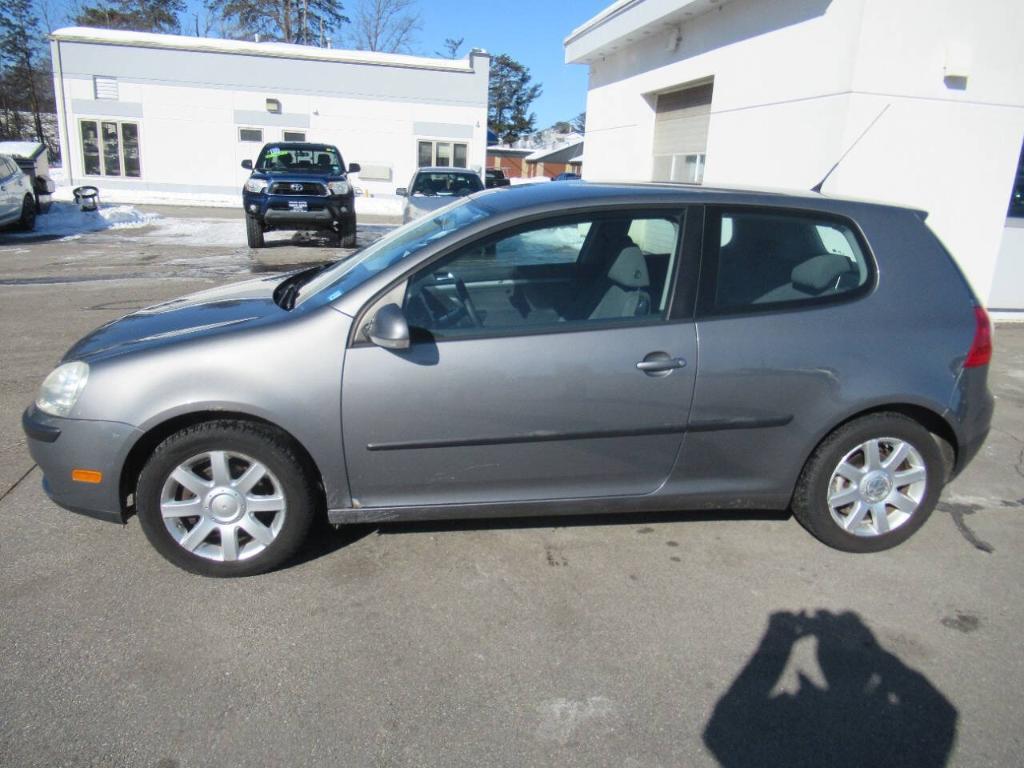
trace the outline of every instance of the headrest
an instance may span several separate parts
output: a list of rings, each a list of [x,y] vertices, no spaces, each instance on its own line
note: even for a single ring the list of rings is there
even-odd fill
[[[836,285],[841,276],[851,271],[851,263],[846,257],[836,254],[823,254],[811,258],[801,263],[792,270],[791,279],[794,287],[802,291],[816,294]]]
[[[623,248],[613,263],[608,273],[608,278],[613,282],[625,288],[645,288],[650,284],[647,266],[642,252],[636,245]]]

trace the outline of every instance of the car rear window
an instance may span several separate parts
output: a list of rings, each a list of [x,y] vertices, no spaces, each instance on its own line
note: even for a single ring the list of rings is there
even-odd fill
[[[760,311],[832,301],[845,295],[863,291],[872,277],[871,267],[854,228],[838,219],[802,212],[764,212],[748,210],[710,209],[705,243],[712,247],[704,258],[711,265],[702,292],[701,306],[705,312],[722,313]]]

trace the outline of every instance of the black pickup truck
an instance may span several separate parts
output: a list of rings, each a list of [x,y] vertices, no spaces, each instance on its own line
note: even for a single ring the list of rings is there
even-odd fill
[[[263,146],[254,166],[251,160],[242,161],[242,167],[253,171],[243,187],[243,205],[246,215],[247,242],[250,248],[259,248],[264,246],[264,232],[272,230],[317,230],[335,232],[342,247],[354,247],[356,243],[356,217],[353,186],[347,174],[359,172],[360,165],[354,162],[346,167],[339,149],[328,144],[282,142]]]
[[[510,186],[511,182],[505,175],[502,169],[485,169],[485,187],[489,189],[497,187],[503,187]]]

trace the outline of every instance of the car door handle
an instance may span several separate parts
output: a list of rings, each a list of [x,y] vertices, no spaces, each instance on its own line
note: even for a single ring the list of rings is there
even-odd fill
[[[667,373],[673,370],[686,367],[686,360],[682,358],[675,358],[671,357],[665,353],[651,353],[642,360],[636,363],[636,368],[641,371],[648,374]]]

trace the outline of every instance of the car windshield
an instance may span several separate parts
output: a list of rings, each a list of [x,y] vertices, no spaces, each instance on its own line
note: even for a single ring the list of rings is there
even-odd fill
[[[256,164],[256,170],[266,172],[311,173],[322,173],[341,174],[343,167],[343,161],[337,148],[327,146],[267,145],[260,154]]]
[[[474,173],[468,173],[435,171],[425,172],[420,171],[417,175],[410,193],[414,195],[439,196],[459,196],[466,195],[479,191],[484,188],[479,176]]]
[[[397,229],[346,259],[340,261],[318,274],[302,287],[295,304],[300,305],[315,296],[321,296],[324,302],[333,301],[362,283],[433,242],[491,215],[490,211],[470,199],[461,199],[446,206],[430,216],[419,219]]]

